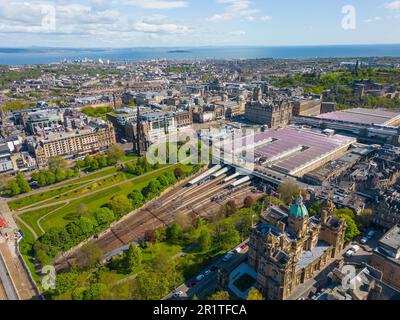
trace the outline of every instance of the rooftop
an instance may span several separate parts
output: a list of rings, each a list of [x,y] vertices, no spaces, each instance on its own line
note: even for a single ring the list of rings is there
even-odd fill
[[[390,125],[396,121],[400,121],[400,113],[398,112],[387,111],[380,109],[370,109],[356,108],[342,111],[338,111],[321,115],[317,118],[323,119],[340,121],[352,123],[357,124],[364,124],[369,125],[373,124],[382,125]]]
[[[396,251],[400,250],[400,225],[396,225],[390,230],[381,238],[379,242],[383,245]]]

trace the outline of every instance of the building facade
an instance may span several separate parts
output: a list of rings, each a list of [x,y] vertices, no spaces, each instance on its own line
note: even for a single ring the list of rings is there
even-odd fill
[[[64,157],[91,153],[101,151],[107,149],[111,146],[116,143],[116,139],[114,129],[111,125],[106,125],[102,127],[87,129],[70,133],[52,134],[43,139],[37,139],[30,147],[31,151],[33,151],[36,157],[37,164],[40,166],[44,166],[50,158],[59,156]]]
[[[320,218],[314,217],[309,217],[308,212],[303,203],[303,199],[300,195],[294,204],[288,209],[284,207],[274,207],[262,215],[260,224],[254,229],[250,237],[249,250],[249,264],[257,273],[257,282],[256,286],[267,300],[281,300],[288,299],[296,288],[310,279],[318,272],[324,269],[330,261],[340,255],[343,249],[346,224],[344,220],[338,221],[332,216],[334,207],[331,202],[326,202]]]
[[[383,280],[390,285],[400,290],[400,225],[396,225],[387,232],[380,240],[377,247],[374,251],[371,260],[371,266],[379,270],[383,273]]]
[[[260,100],[256,101],[253,101],[246,103],[245,116],[249,121],[262,125],[266,125],[270,128],[274,129],[288,125],[291,118],[293,110],[293,106],[291,102],[283,100],[277,101],[265,101]]]

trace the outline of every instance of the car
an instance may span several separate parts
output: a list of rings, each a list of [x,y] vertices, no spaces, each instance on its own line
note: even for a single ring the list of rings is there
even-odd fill
[[[183,294],[183,292],[181,291],[177,291],[179,292],[175,292],[173,296],[175,297],[173,298],[181,298]]]
[[[191,288],[197,285],[197,281],[192,280],[188,282],[187,285],[190,289]]]
[[[205,278],[205,275],[203,274],[201,274],[196,277],[196,281],[200,282],[201,281]]]
[[[356,253],[361,249],[360,246],[356,245],[353,245],[351,248],[351,250],[355,253]]]
[[[242,250],[242,248],[240,247],[236,248],[235,251],[236,253],[240,253]]]
[[[371,230],[372,231],[369,231],[367,236],[370,240],[371,239],[375,236],[375,231]]]
[[[204,273],[205,276],[208,276],[211,272],[211,270],[206,270]]]
[[[367,237],[363,237],[361,240],[362,245],[363,244],[366,244],[370,239]]]
[[[349,258],[353,256],[354,255],[354,251],[352,250],[348,250],[345,254],[345,256]]]
[[[243,250],[246,249],[248,247],[248,243],[244,244],[241,246],[242,251]]]
[[[233,253],[228,253],[228,254],[224,256],[223,261],[226,262],[230,260],[234,255]]]

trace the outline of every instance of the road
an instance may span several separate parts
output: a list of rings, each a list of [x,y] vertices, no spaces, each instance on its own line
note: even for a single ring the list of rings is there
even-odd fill
[[[211,180],[201,185],[197,185],[190,187],[185,187],[184,184],[177,186],[152,202],[127,216],[122,220],[111,228],[104,232],[96,239],[93,242],[99,246],[106,255],[112,252],[118,252],[118,249],[143,238],[147,232],[174,223],[178,215],[187,215],[193,217],[209,217],[210,215],[219,211],[229,199],[234,199],[241,202],[247,195],[252,193],[253,189],[248,185],[226,196],[224,200],[219,203],[211,200],[214,197],[228,192],[227,188],[230,183],[221,184],[226,176],[222,176],[214,180]],[[57,270],[64,270],[68,268],[71,261],[77,263],[77,254],[75,252],[67,257],[58,259],[56,263]]]

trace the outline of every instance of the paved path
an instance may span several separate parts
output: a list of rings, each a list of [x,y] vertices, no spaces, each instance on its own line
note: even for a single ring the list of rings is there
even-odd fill
[[[19,297],[17,292],[14,286],[14,284],[6,264],[0,252],[0,277],[3,288],[8,300],[19,300]]]
[[[89,180],[82,182],[78,182],[71,185],[79,185],[77,187],[65,192],[36,202],[20,208],[15,211],[21,211],[31,209],[36,209],[39,204],[47,202],[51,200],[56,199],[59,197],[70,193],[83,188],[98,181],[112,177],[116,175],[121,172],[115,172],[115,173]],[[51,188],[47,191],[49,191],[56,188],[53,184],[53,188]]]
[[[7,220],[7,226],[1,230],[4,236],[7,232],[8,238],[0,237],[0,255],[2,258],[2,265],[0,273],[2,284],[8,296],[12,300],[16,298],[26,300],[38,296],[38,291],[29,274],[24,267],[22,260],[18,252],[17,245],[17,240],[15,236],[19,229],[13,218],[12,214],[4,200],[0,199],[0,209],[1,215]],[[16,293],[17,294],[12,294],[11,284]]]
[[[56,206],[54,205],[68,204],[74,201],[106,190],[113,188],[117,186],[123,185],[129,182],[132,182],[136,180],[141,179],[147,176],[163,171],[168,169],[170,167],[164,167],[147,173],[140,176],[131,178],[120,182],[100,189],[90,192],[84,194],[77,197],[72,198],[57,202],[55,202],[48,204],[40,206],[36,206],[32,208],[16,211],[19,215],[27,212],[34,211],[46,208]]]
[[[15,215],[15,219],[20,223],[23,225],[30,231],[36,241],[38,238],[38,236],[33,228],[27,223],[17,215]]]
[[[1,279],[0,282],[0,301],[3,300],[8,300],[8,298],[3,285]]]

